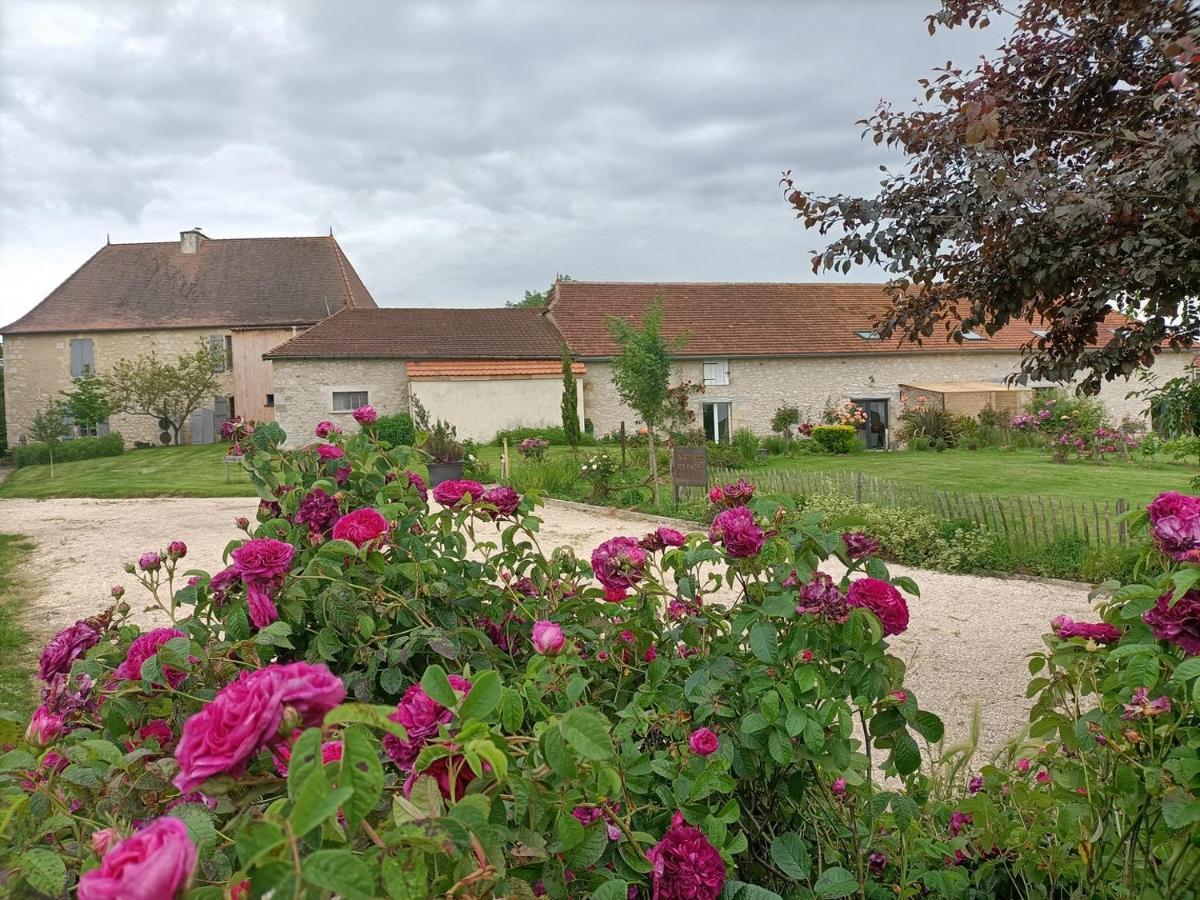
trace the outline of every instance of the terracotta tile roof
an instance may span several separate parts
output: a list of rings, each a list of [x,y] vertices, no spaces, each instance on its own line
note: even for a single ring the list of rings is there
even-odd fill
[[[406,362],[406,373],[411,378],[434,377],[559,376],[562,371],[561,362],[550,360],[442,360]],[[587,373],[584,363],[572,363],[572,373],[580,376]]]
[[[324,237],[201,239],[196,253],[182,253],[179,241],[105,245],[27,315],[0,330],[0,334],[200,327],[205,326],[242,327],[309,325],[345,307],[374,308],[375,302],[334,238]]]
[[[561,281],[556,284],[548,312],[577,358],[604,358],[618,352],[605,323],[610,315],[638,321],[656,295],[664,300],[663,333],[671,339],[686,333],[689,337],[677,356],[771,356],[894,352],[1014,351],[1036,337],[1032,329],[1041,325],[1013,324],[981,340],[947,341],[949,329],[918,344],[863,338],[858,332],[870,333],[872,324],[886,313],[891,303],[881,284],[800,283],[634,283]],[[1108,319],[1114,328],[1124,319],[1114,311]]]
[[[483,308],[479,309],[421,308],[346,309],[270,351],[264,357],[284,359],[372,358],[464,360],[560,360],[562,340],[550,321],[534,308]]]

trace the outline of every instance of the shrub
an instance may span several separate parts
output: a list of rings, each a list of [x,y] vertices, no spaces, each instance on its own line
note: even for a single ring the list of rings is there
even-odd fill
[[[792,441],[779,435],[772,435],[762,438],[760,441],[761,446],[770,454],[776,456],[785,454],[788,450]]]
[[[707,442],[707,458],[710,466],[720,468],[737,468],[743,465],[743,455],[740,449],[731,444],[723,443]]]
[[[1086,541],[1081,537],[1073,536],[1060,536],[1036,547],[1026,557],[1025,562],[1034,573],[1044,577],[1064,579],[1078,579],[1082,570],[1084,559],[1090,548]]]
[[[798,407],[778,407],[773,414],[770,426],[773,432],[786,438],[791,436],[794,428],[801,421]]]
[[[124,451],[124,440],[119,432],[111,432],[103,436],[79,438],[58,443],[54,449],[54,459],[55,463],[121,455]],[[35,442],[12,448],[11,458],[15,467],[45,464],[49,462],[50,454],[49,448],[45,444]]]
[[[815,426],[812,431],[812,439],[820,448],[826,452],[837,454],[845,454],[854,450],[857,443],[857,434],[855,426],[835,424]]]
[[[734,431],[731,444],[738,454],[743,465],[752,465],[757,461],[759,445],[759,438],[749,428],[741,428]]]
[[[917,438],[926,438],[931,449],[940,450],[952,448],[957,446],[964,423],[961,418],[948,414],[938,407],[919,403],[905,406],[900,414],[899,439],[909,442]]]
[[[586,484],[580,480],[579,463],[569,455],[552,457],[537,465],[514,467],[508,483],[521,493],[537,492],[544,496],[566,499],[583,499],[586,495]]]
[[[496,480],[490,464],[480,456],[480,446],[475,441],[467,440],[463,442],[463,477],[480,482],[489,483]]]
[[[515,447],[528,438],[537,438],[545,440],[551,445],[560,446],[569,446],[561,424],[557,426],[533,427],[521,427],[499,431],[491,443],[496,446],[501,446],[506,437],[511,448]],[[585,431],[580,437],[580,445],[593,446],[598,443],[591,431],[588,430],[588,419],[585,423]]]
[[[416,440],[416,430],[412,417],[407,413],[399,413],[391,415],[380,416],[375,423],[375,428],[379,439],[386,442],[393,447],[403,446],[408,447],[413,446]]]
[[[692,896],[709,900],[748,883],[769,891],[810,894],[836,882],[876,895],[890,876],[864,865],[867,852],[899,860],[925,792],[919,740],[937,742],[943,734],[938,717],[921,709],[883,635],[906,628],[905,603],[881,561],[865,556],[838,582],[814,579],[815,598],[803,615],[784,579],[826,558],[837,539],[768,500],[729,510],[716,540],[664,530],[605,541],[587,562],[569,551],[538,551],[532,502],[443,487],[430,507],[404,474],[406,448],[380,453],[370,434],[332,435],[345,457],[325,462],[313,450],[279,451],[283,431],[271,422],[258,428],[246,462],[263,499],[258,522],[232,546],[230,569],[184,579],[186,548],[179,543],[130,564],[173,627],[141,633],[124,602],[61,633],[42,656],[43,700],[24,741],[9,722],[0,764],[0,871],[12,892],[65,895],[106,873],[119,881],[108,895],[174,896],[194,877],[192,896],[417,897],[566,896],[664,896],[681,878]],[[338,506],[334,529],[298,512],[318,488]],[[729,582],[743,586],[732,608],[700,600]],[[869,759],[892,781],[881,795]],[[865,744],[851,732],[853,720],[866,723]],[[334,496],[336,470],[351,464]],[[156,865],[138,865],[157,846]]]
[[[539,462],[545,460],[550,443],[546,440],[542,438],[531,437],[525,439],[518,444],[517,451],[524,459]]]

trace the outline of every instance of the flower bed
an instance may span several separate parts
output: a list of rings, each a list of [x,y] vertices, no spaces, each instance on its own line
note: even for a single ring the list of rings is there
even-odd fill
[[[1150,510],[1154,537],[1171,557],[1146,584],[1117,589],[1101,623],[1056,622],[1032,665],[1036,746],[973,770],[969,755],[955,750],[923,761],[923,749],[941,740],[942,724],[919,704],[885,638],[905,631],[916,584],[889,575],[871,535],[825,533],[814,515],[756,495],[747,482],[714,490],[715,515],[708,536],[665,529],[608,539],[588,561],[538,546],[536,508],[510,489],[445,481],[429,497],[405,450],[380,447],[369,431],[282,453],[277,425],[257,428],[247,462],[264,500],[220,573],[185,571],[187,547],[176,541],[129,564],[172,625],[144,633],[127,622],[127,599],[55,636],[40,658],[43,699],[21,738],[9,722],[0,764],[0,886],[55,895],[74,888],[79,898],[281,896],[708,898],[725,897],[1089,894],[1111,884],[1173,896],[1199,863],[1186,828],[1198,820],[1194,690],[1199,646],[1200,501],[1171,496]],[[819,568],[835,555],[848,570],[837,583]],[[733,584],[740,600],[728,609],[709,598]],[[482,522],[498,525],[497,538],[483,540]]]

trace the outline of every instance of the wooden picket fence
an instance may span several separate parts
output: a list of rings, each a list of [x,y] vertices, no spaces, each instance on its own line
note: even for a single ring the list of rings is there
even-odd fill
[[[1060,537],[1075,536],[1095,545],[1124,545],[1130,540],[1124,516],[1130,505],[1123,499],[1099,502],[1055,497],[1023,495],[1000,496],[944,490],[929,486],[882,479],[859,472],[807,472],[783,469],[744,471],[713,468],[714,483],[725,483],[744,477],[753,482],[760,493],[798,496],[819,494],[852,497],[855,501],[894,507],[916,506],[929,510],[946,519],[970,520],[995,532],[1005,534],[1014,543],[1043,544]]]

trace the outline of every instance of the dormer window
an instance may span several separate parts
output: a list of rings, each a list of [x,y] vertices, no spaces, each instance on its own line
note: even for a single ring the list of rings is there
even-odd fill
[[[872,330],[862,330],[854,332],[862,339],[868,341],[876,341],[881,340],[881,336],[878,331]]]
[[[987,338],[971,330],[965,330],[961,332],[962,339],[970,341],[983,341]]]
[[[1040,338],[1047,338],[1050,332],[1046,329],[1031,329],[1031,332],[1036,336]]]

